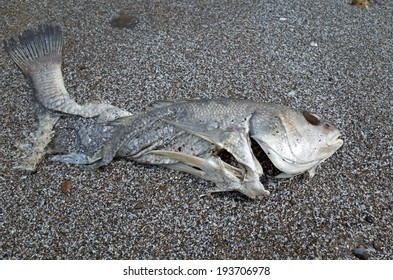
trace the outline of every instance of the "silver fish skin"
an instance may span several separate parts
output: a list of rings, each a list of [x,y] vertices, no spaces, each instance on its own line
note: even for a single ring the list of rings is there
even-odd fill
[[[61,71],[62,36],[60,28],[51,26],[40,26],[37,31],[27,31],[20,36],[18,41],[12,39],[6,48],[13,59],[33,84],[37,101],[40,105],[39,116],[39,125],[35,136],[30,139],[30,145],[24,146],[26,160],[19,168],[33,171],[45,155],[51,153],[62,153],[51,158],[61,162],[87,165],[94,168],[109,164],[116,157],[125,158],[143,163],[160,165],[192,174],[215,183],[217,188],[211,191],[238,191],[251,198],[269,194],[259,180],[264,171],[251,149],[251,138],[257,142],[275,166],[282,172],[278,177],[283,178],[291,177],[308,171],[312,177],[318,165],[336,152],[343,144],[340,131],[330,122],[324,121],[314,114],[275,104],[236,99],[226,99],[159,101],[146,111],[133,115],[125,110],[108,104],[94,104],[80,105],[73,100],[65,89]],[[220,150],[227,150],[237,161],[236,167],[224,161],[217,155]]]
[[[249,192],[250,186],[247,191],[242,189],[245,180],[250,179],[255,189],[260,191],[259,178],[263,173],[262,168],[252,152],[250,138],[254,139],[261,147],[275,166],[283,172],[277,177],[282,178],[292,177],[307,171],[313,176],[318,165],[332,155],[343,143],[340,132],[332,123],[320,120],[318,116],[276,104],[256,102],[250,100],[228,99],[215,99],[211,100],[195,100],[175,102],[168,105],[134,117],[130,117],[121,119],[121,127],[117,133],[116,140],[109,142],[102,151],[100,165],[106,165],[115,157],[125,157],[139,162],[165,165],[171,168],[179,169],[203,178],[208,178],[207,174],[211,163],[206,161],[206,166],[194,163],[192,156],[206,160],[221,161],[216,154],[218,150],[226,150],[231,153],[243,168],[233,171],[231,176],[220,178],[222,184],[226,184],[233,179],[228,178],[237,177],[242,183],[233,188],[251,196],[255,195]],[[200,139],[206,140],[193,145],[186,147],[190,140],[185,141],[186,135],[195,135],[195,140]],[[262,193],[255,193],[256,197]],[[170,151],[170,153],[159,151]]]

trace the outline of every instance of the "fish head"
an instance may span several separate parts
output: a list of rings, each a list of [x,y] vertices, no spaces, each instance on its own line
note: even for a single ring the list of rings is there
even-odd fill
[[[341,137],[341,133],[337,127],[330,122],[323,120],[315,114],[304,111],[303,112],[296,110],[287,108],[284,110],[279,110],[269,117],[263,114],[251,120],[250,136],[255,139],[275,166],[283,172],[279,177],[290,177],[308,171],[312,177],[316,168],[319,164],[335,153],[343,144]]]

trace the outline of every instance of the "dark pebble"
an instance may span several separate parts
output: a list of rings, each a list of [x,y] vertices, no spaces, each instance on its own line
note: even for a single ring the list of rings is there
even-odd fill
[[[375,220],[373,216],[369,215],[368,214],[365,218],[365,220],[369,223],[374,223]]]
[[[136,210],[143,209],[145,207],[144,203],[140,202],[137,202],[134,206],[134,208],[132,209]]]
[[[362,260],[367,260],[369,257],[367,251],[364,247],[360,246],[351,251],[356,257]]]
[[[160,190],[164,191],[168,190],[168,185],[167,185],[163,184],[165,185],[160,185],[159,188]]]

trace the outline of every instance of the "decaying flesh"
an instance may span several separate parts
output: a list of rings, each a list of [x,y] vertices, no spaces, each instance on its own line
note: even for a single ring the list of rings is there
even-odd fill
[[[31,171],[35,170],[38,164],[46,154],[52,154],[52,159],[60,162],[87,165],[94,168],[108,164],[115,158],[124,158],[142,163],[160,165],[192,174],[215,183],[217,187],[214,191],[229,191],[236,190],[252,198],[269,194],[260,181],[263,170],[251,148],[251,138],[256,141],[276,167],[282,172],[278,177],[284,178],[294,176],[308,171],[312,177],[318,165],[332,155],[343,143],[338,129],[332,124],[322,120],[316,115],[275,104],[233,99],[159,101],[144,112],[133,114],[117,107],[106,104],[77,104],[66,91],[61,72],[62,35],[59,27],[41,26],[35,31],[26,31],[17,40],[11,39],[7,46],[9,54],[26,76],[30,79],[35,90],[39,119],[38,131],[30,138],[30,144],[22,147],[26,155],[19,168]],[[233,156],[238,164],[232,165],[223,161],[217,154],[223,149]]]

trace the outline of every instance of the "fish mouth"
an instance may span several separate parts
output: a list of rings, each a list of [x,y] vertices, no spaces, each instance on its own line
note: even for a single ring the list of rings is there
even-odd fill
[[[329,146],[334,146],[341,147],[343,144],[344,140],[341,138],[343,138],[341,133],[337,133],[336,135],[332,137],[332,139],[326,144]]]

